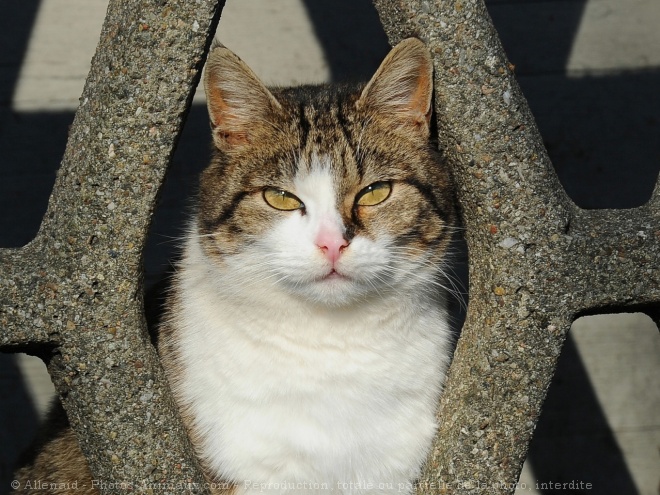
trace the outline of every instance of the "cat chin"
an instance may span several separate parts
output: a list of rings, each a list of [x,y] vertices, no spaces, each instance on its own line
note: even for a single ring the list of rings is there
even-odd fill
[[[304,283],[288,284],[284,286],[285,291],[296,298],[315,305],[331,307],[348,307],[363,304],[366,300],[379,295],[372,285],[363,284],[350,277],[333,272]]]

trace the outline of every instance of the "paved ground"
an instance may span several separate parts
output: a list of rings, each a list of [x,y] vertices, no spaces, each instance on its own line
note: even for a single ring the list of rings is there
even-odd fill
[[[578,205],[591,208],[640,206],[649,196],[660,168],[660,3],[656,0],[526,0],[492,0],[487,4],[537,120],[560,178]],[[660,490],[660,342],[656,326],[643,315],[593,317],[576,321],[565,349],[521,478],[521,493],[588,493],[550,488],[548,483],[575,482],[592,483],[592,493],[658,495]],[[0,178],[0,246],[21,246],[34,236],[45,207],[102,22],[107,0],[6,0],[0,22]],[[369,77],[389,48],[369,0],[229,0],[220,24],[219,37],[236,52],[268,83],[287,84]],[[52,396],[52,387],[40,361],[24,356],[0,356],[0,494],[6,488],[15,454],[28,443]],[[184,215],[185,201],[206,158],[209,132],[200,94],[191,112],[153,227],[146,259],[147,280],[153,283],[167,266]]]

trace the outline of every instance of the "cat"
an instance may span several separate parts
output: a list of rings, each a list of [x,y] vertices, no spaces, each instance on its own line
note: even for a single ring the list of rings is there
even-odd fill
[[[204,77],[215,154],[200,180],[198,205],[191,221],[159,333],[158,351],[179,409],[208,480],[222,487],[215,492],[236,495],[263,492],[292,495],[322,493],[378,495],[410,492],[428,453],[436,427],[435,411],[450,356],[451,333],[446,308],[446,272],[456,213],[451,176],[430,141],[432,63],[423,42],[410,38],[393,48],[367,85],[327,85],[268,89],[239,57],[217,42],[210,51]],[[86,474],[88,469],[69,429],[67,463],[79,463]]]

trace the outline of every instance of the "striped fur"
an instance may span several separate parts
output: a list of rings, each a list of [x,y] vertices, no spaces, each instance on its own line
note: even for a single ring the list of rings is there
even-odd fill
[[[220,45],[211,52],[205,82],[216,153],[201,179],[199,203],[175,281],[168,317],[162,331],[160,352],[182,413],[210,479],[235,483],[236,493],[307,493],[379,494],[408,492],[423,462],[435,428],[434,413],[449,356],[449,333],[442,282],[455,214],[450,175],[429,141],[432,80],[430,59],[421,41],[407,39],[390,53],[372,80],[365,86],[313,86],[267,89],[238,57]],[[334,265],[323,257],[317,235],[330,224],[346,244]],[[263,200],[266,188],[280,189],[297,196],[305,208],[281,212]],[[357,199],[366,186],[384,181],[392,185],[388,199],[373,206],[358,206]],[[331,265],[340,277],[329,277]]]

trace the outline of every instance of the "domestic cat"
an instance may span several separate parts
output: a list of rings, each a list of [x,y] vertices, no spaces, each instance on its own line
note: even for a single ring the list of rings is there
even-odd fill
[[[215,492],[236,495],[257,492],[296,494],[330,493],[371,495],[409,492],[428,452],[435,429],[435,411],[450,356],[450,336],[445,293],[447,254],[456,217],[450,174],[429,141],[432,91],[432,64],[423,42],[410,38],[395,46],[367,85],[312,86],[267,89],[247,65],[224,46],[216,44],[210,52],[204,78],[215,152],[210,165],[202,174],[197,209],[191,221],[159,334],[159,354],[183,419],[208,480],[222,487]],[[67,462],[86,465],[70,431]]]
[[[267,89],[238,57],[220,45],[211,52],[204,77],[216,155],[201,179],[199,206],[175,280],[169,314],[161,336],[160,352],[176,398],[210,478],[233,481],[239,494],[269,487],[273,492],[310,493],[306,481],[343,493],[395,493],[417,476],[435,429],[434,414],[448,357],[449,330],[442,292],[437,289],[455,217],[450,177],[429,143],[433,68],[427,50],[419,40],[408,39],[393,49],[366,87]]]

